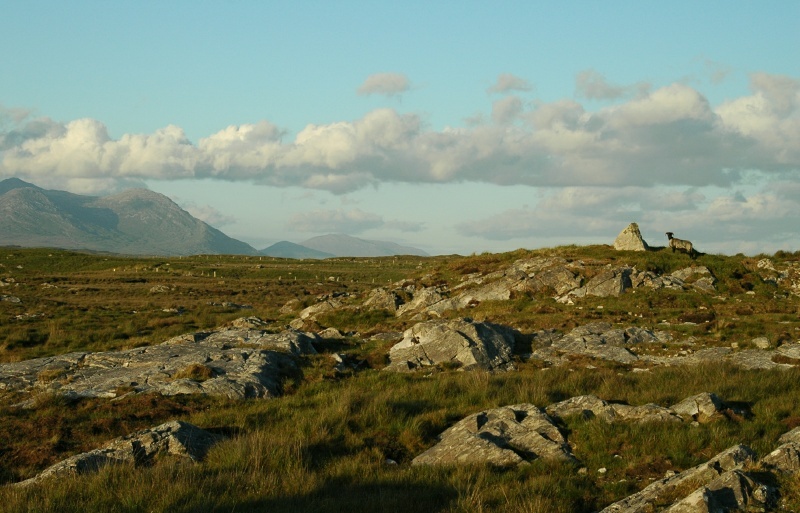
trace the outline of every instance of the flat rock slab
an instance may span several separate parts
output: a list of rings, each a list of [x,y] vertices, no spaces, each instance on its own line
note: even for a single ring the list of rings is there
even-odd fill
[[[166,395],[187,394],[207,394],[224,396],[235,399],[244,398],[273,397],[279,395],[281,380],[286,373],[296,369],[295,355],[314,351],[311,339],[302,333],[291,331],[275,334],[245,328],[241,329],[224,329],[208,333],[197,333],[176,337],[158,345],[119,351],[92,353],[74,353],[14,363],[0,364],[0,390],[26,392],[45,391],[72,397],[100,397],[113,398],[130,391],[143,392],[151,391]]]
[[[512,357],[514,342],[513,332],[507,328],[489,323],[462,319],[449,321],[431,321],[419,323],[404,332],[403,340],[393,346],[389,354],[390,363],[384,370],[397,371],[409,371],[441,364],[453,364],[464,370],[482,369],[487,370],[508,370],[513,368]]]
[[[578,415],[587,418],[597,417],[610,422],[621,421],[645,423],[650,422],[682,422],[683,420],[674,410],[653,404],[648,404],[636,406],[608,402],[593,395],[585,395],[571,398],[551,405],[546,408],[546,412],[551,416],[561,418]]]
[[[439,435],[440,442],[414,459],[411,465],[452,464],[489,464],[497,466],[516,466],[539,458],[562,461],[575,461],[566,440],[548,415],[532,404],[519,404],[484,411],[468,416]]]

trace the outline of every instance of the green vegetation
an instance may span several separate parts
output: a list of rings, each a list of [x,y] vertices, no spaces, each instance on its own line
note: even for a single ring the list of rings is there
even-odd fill
[[[750,371],[724,365],[655,368],[640,373],[618,364],[576,358],[570,366],[547,368],[541,362],[518,360],[518,371],[492,374],[444,368],[435,373],[403,374],[380,372],[391,342],[366,338],[376,333],[402,331],[417,322],[384,312],[352,309],[321,315],[311,328],[336,327],[348,337],[327,341],[301,363],[302,373],[284,386],[285,395],[279,399],[235,401],[219,398],[130,394],[113,401],[36,396],[31,409],[12,406],[24,398],[7,394],[0,398],[0,484],[26,479],[67,456],[95,448],[111,439],[176,418],[228,436],[200,463],[188,465],[167,457],[146,468],[113,467],[93,475],[49,481],[29,489],[0,487],[2,511],[107,511],[111,512],[292,511],[592,512],[645,486],[668,471],[688,468],[737,443],[746,443],[762,455],[774,448],[781,433],[800,425],[800,370]],[[213,328],[242,316],[259,316],[278,332],[305,306],[334,295],[358,305],[370,290],[405,280],[424,285],[458,284],[465,275],[503,270],[521,257],[556,256],[583,263],[586,279],[611,265],[629,265],[663,274],[694,265],[706,265],[717,278],[717,293],[641,289],[613,298],[586,298],[568,306],[545,295],[520,294],[508,301],[486,301],[466,311],[448,313],[512,326],[523,333],[519,353],[531,349],[525,336],[543,328],[563,331],[594,321],[659,329],[663,320],[682,340],[693,337],[707,345],[747,346],[752,338],[766,336],[773,346],[800,339],[800,299],[762,277],[757,264],[761,257],[701,255],[696,262],[672,252],[620,253],[603,246],[571,247],[462,257],[342,259],[293,261],[263,257],[201,256],[186,258],[128,258],[57,251],[0,248],[0,294],[18,297],[21,302],[0,301],[0,362],[7,362],[74,351],[99,351],[155,344],[179,334]],[[438,434],[463,417],[483,409],[523,402],[544,406],[576,395],[594,394],[609,401],[667,406],[705,390],[747,407],[753,415],[730,414],[705,424],[608,424],[598,419],[567,418],[562,426],[585,472],[577,466],[540,461],[514,470],[485,466],[411,467],[411,459],[435,443]],[[335,373],[329,352],[345,353],[364,363],[357,372]],[[212,377],[209,368],[188,367],[182,377],[199,381]],[[800,261],[800,253],[770,256],[777,266]],[[800,494],[785,496],[787,510],[800,510]],[[679,343],[655,349],[668,354],[687,349]],[[300,300],[293,312],[282,313],[281,308],[292,299]],[[63,376],[55,369],[41,379],[58,380]],[[786,489],[797,490],[796,480]]]

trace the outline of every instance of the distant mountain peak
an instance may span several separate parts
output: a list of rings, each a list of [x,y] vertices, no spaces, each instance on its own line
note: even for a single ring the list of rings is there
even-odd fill
[[[25,188],[29,188],[40,189],[40,188],[32,184],[15,177],[12,177],[7,179],[0,181],[0,195],[4,194],[14,189]]]
[[[164,195],[145,189],[131,189],[106,197],[83,196],[63,191],[46,190],[12,177],[0,183],[0,245],[14,245],[26,247],[56,247],[68,249],[80,249],[138,255],[244,254],[256,254],[255,249],[243,242],[231,238],[188,213]]]

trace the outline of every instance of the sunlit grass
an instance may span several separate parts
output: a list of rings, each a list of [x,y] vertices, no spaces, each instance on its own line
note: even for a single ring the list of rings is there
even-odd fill
[[[151,466],[106,468],[98,474],[46,482],[29,489],[0,487],[0,509],[11,511],[296,511],[591,512],[639,489],[668,471],[694,466],[735,443],[747,443],[762,455],[775,448],[779,435],[800,424],[800,373],[796,371],[747,371],[725,365],[662,367],[634,373],[626,366],[577,357],[569,367],[551,367],[520,356],[531,350],[527,336],[540,329],[568,330],[589,322],[667,330],[675,336],[671,343],[639,349],[665,353],[716,345],[750,347],[752,338],[766,336],[773,346],[800,339],[799,300],[760,279],[756,258],[702,255],[695,261],[671,252],[617,253],[604,246],[567,246],[544,250],[429,258],[411,257],[298,261],[256,257],[208,256],[168,259],[129,258],[45,250],[0,249],[0,276],[16,280],[0,292],[20,297],[21,303],[0,302],[0,362],[78,351],[100,351],[160,343],[182,333],[211,329],[243,316],[258,315],[277,333],[294,317],[279,311],[292,298],[307,307],[336,292],[350,308],[319,317],[318,327],[335,327],[350,336],[321,343],[318,354],[301,360],[302,373],[285,382],[283,398],[241,401],[183,396],[131,395],[116,401],[86,399],[74,402],[42,394],[32,410],[10,406],[24,398],[4,395],[0,410],[0,482],[9,483],[30,477],[63,457],[100,446],[111,439],[173,419],[182,419],[230,437],[212,449],[205,461],[189,465],[165,456]],[[663,274],[694,265],[707,265],[717,279],[717,293],[644,289],[609,298],[586,298],[567,306],[545,294],[518,294],[508,301],[487,301],[465,311],[447,313],[445,317],[469,316],[518,329],[517,371],[504,373],[468,372],[438,368],[426,373],[400,374],[381,371],[392,340],[368,339],[372,334],[401,331],[416,322],[387,312],[358,310],[370,289],[406,280],[418,287],[458,283],[466,275],[502,270],[518,259],[555,256],[581,267],[586,279],[610,265],[626,265]],[[526,467],[502,470],[484,466],[412,467],[413,458],[434,444],[442,431],[471,413],[504,405],[530,403],[542,407],[577,395],[594,394],[608,401],[669,406],[700,392],[711,392],[750,410],[750,416],[725,415],[705,424],[609,424],[600,419],[566,418],[561,425],[580,462],[577,466],[538,461]],[[329,354],[336,352],[364,362],[358,369],[338,374]],[[207,380],[207,369],[185,368],[185,378]],[[800,499],[790,489],[785,498],[788,510],[800,508]],[[798,261],[799,254],[783,254],[780,259]],[[63,379],[56,370],[44,380]]]

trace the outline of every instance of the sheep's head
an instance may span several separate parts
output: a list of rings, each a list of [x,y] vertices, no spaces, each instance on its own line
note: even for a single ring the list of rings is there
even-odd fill
[[[670,239],[674,238],[673,237],[673,232],[666,232],[666,236]]]

